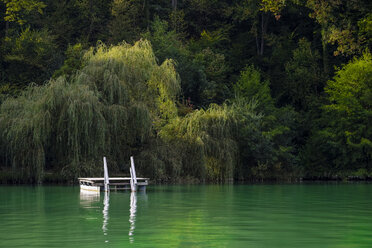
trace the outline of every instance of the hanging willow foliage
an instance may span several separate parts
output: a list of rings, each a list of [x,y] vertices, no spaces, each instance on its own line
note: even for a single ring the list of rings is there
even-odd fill
[[[189,172],[193,176],[205,178],[209,180],[225,181],[234,178],[234,171],[239,159],[238,142],[241,126],[246,125],[246,121],[258,123],[262,116],[257,114],[255,111],[256,104],[251,102],[241,101],[236,101],[230,104],[217,105],[213,104],[206,110],[197,110],[189,114],[183,118],[176,118],[162,129],[160,133],[161,137],[169,142],[177,142],[183,144],[183,150],[187,150],[188,154],[183,164],[183,169],[185,173]]]
[[[68,178],[74,178],[78,176],[98,174],[101,170],[100,161],[103,155],[110,157],[111,163],[118,165],[127,159],[131,153],[141,149],[143,143],[147,142],[152,134],[152,127],[166,124],[167,120],[177,115],[175,100],[179,91],[179,80],[175,71],[172,61],[168,60],[159,66],[156,62],[150,43],[146,41],[140,41],[132,46],[125,43],[115,46],[108,47],[100,44],[85,54],[85,67],[68,81],[61,77],[48,83],[43,87],[32,86],[27,89],[21,97],[7,99],[0,107],[0,156],[6,165],[12,168],[14,176],[34,182],[41,182],[46,169],[61,173]],[[95,161],[100,166],[96,166],[91,161]]]

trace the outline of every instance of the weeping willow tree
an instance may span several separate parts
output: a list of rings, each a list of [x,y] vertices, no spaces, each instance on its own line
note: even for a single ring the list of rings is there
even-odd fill
[[[220,106],[213,104],[206,110],[197,110],[187,115],[183,118],[177,117],[160,131],[161,137],[171,143],[178,143],[182,150],[187,152],[187,156],[184,157],[182,165],[182,172],[191,176],[217,181],[224,181],[233,179],[235,175],[240,156],[239,153],[239,145],[238,141],[242,132],[243,127],[247,127],[249,122],[253,125],[258,126],[261,119],[262,115],[256,113],[255,109],[257,105],[255,101],[247,101],[238,99],[231,103],[226,103]]]
[[[45,86],[30,86],[19,98],[9,98],[0,107],[0,150],[3,163],[12,170],[15,179],[20,179],[35,182],[42,182],[45,171],[59,172],[67,178],[74,178],[85,175],[93,175],[99,173],[101,169],[100,162],[103,155],[109,156],[111,164],[116,164],[119,170],[122,163],[128,159],[129,154],[138,153],[150,139],[155,128],[160,128],[177,115],[175,100],[179,91],[179,80],[171,60],[166,60],[163,64],[158,65],[149,42],[142,40],[132,46],[125,43],[115,46],[108,47],[101,44],[87,52],[84,57],[85,65],[82,70],[70,77],[68,81],[63,77],[49,81]]]

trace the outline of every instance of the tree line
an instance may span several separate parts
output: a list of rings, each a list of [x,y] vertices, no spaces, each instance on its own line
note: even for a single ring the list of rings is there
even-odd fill
[[[370,51],[372,36],[372,3],[367,0],[246,0],[242,1],[212,0],[60,0],[0,0],[0,180],[7,182],[73,181],[79,176],[102,175],[101,156],[107,156],[113,173],[120,174],[128,171],[129,155],[135,155],[139,174],[161,181],[195,180],[202,181],[250,180],[273,180],[370,178],[372,174],[372,109],[372,59]]]

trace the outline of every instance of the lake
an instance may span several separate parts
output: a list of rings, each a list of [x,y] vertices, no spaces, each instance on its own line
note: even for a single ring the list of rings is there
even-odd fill
[[[303,184],[203,185],[149,186],[146,193],[115,192],[96,194],[81,194],[78,186],[0,186],[0,247],[88,247],[201,247],[323,247],[372,247],[372,184],[362,183],[339,183],[319,184],[301,183]]]

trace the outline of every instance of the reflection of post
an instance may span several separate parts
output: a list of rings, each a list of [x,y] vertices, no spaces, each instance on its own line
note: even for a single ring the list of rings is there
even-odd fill
[[[107,228],[109,216],[109,192],[105,192],[104,199],[104,203],[103,201],[104,206],[103,211],[103,223],[102,228],[104,235],[107,235],[107,232],[108,228]],[[108,242],[108,240],[107,240],[104,242]]]
[[[130,205],[130,212],[129,219],[130,225],[129,234],[129,240],[132,244],[134,241],[134,235],[135,225],[137,206],[137,196],[135,192],[131,192]]]

